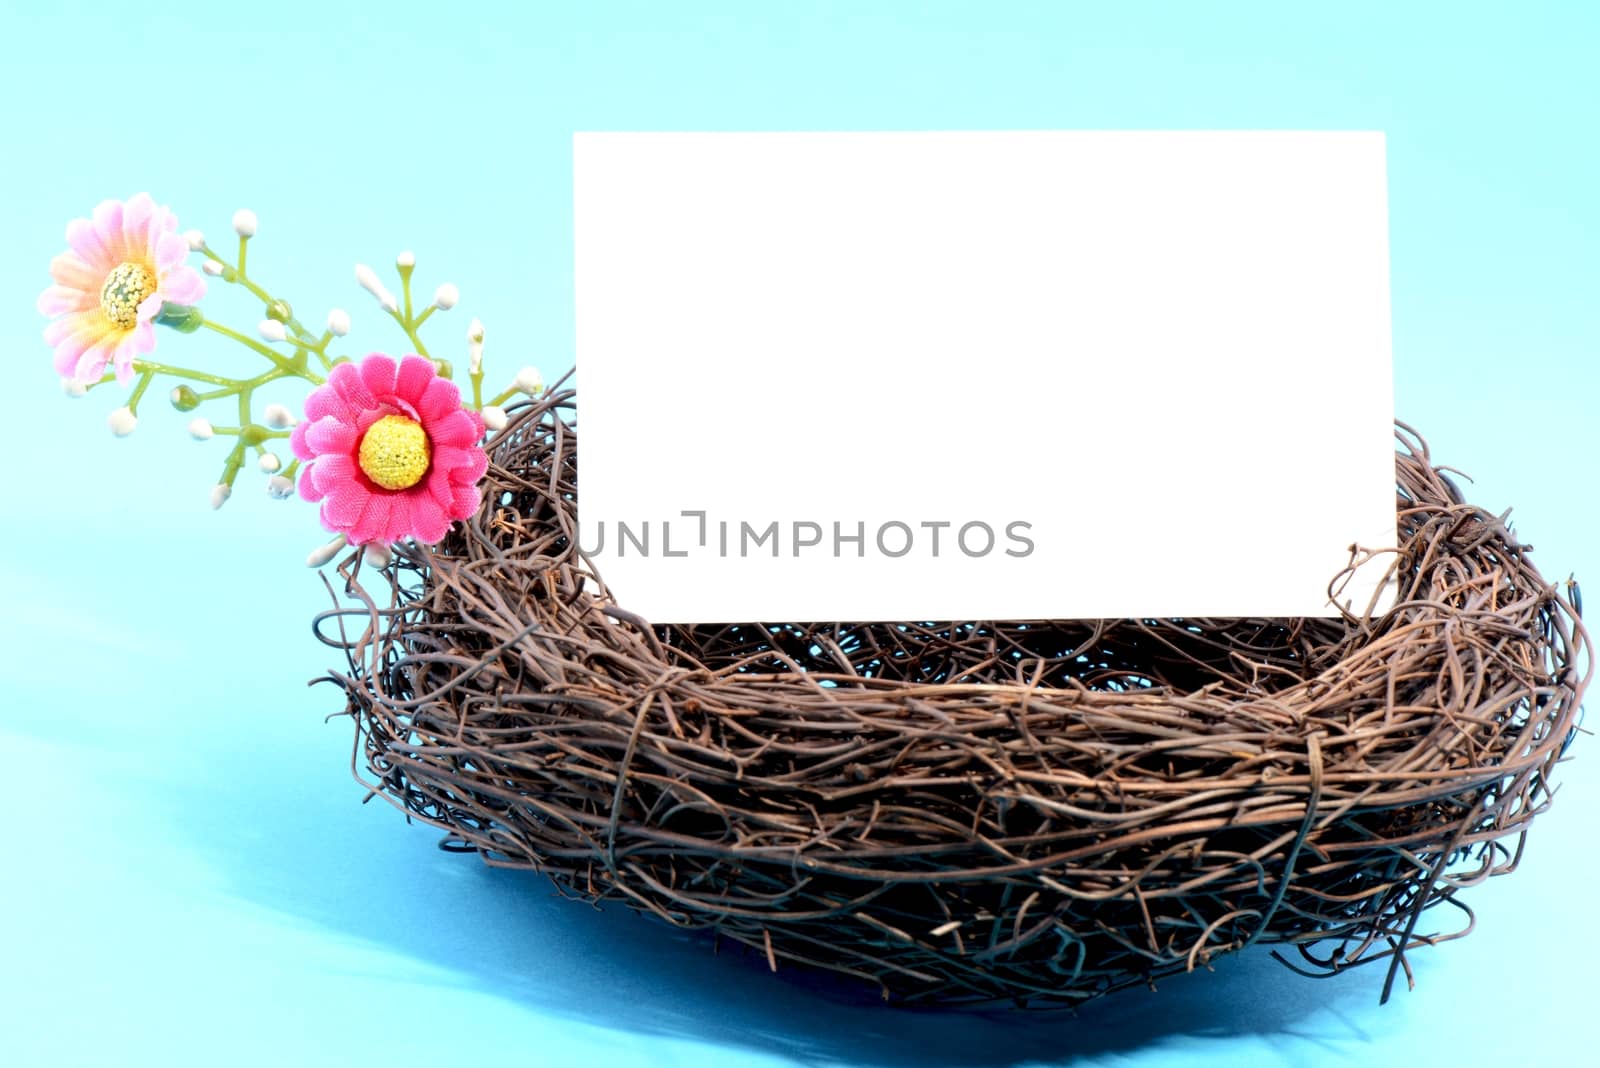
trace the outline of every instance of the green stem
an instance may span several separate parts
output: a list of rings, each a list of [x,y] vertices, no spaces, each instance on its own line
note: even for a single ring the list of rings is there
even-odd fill
[[[243,286],[265,305],[269,307],[274,303],[274,298],[263,288],[245,275],[241,267],[235,275],[235,282]]]
[[[232,339],[249,348],[271,361],[286,374],[303,378],[315,385],[321,385],[326,380],[303,366],[297,366],[295,362],[286,358],[266,345],[210,319],[206,318],[201,321],[203,326]]]
[[[517,394],[519,391],[514,385],[496,396],[489,403],[493,406],[498,406],[502,405],[508,400]]]
[[[155,372],[146,369],[142,374],[139,381],[130,395],[127,404],[130,411],[137,415],[137,407],[139,403],[155,376]]]
[[[232,487],[235,480],[243,463],[245,440],[241,437],[230,451],[226,458],[220,483]]]
[[[269,382],[287,377],[286,373],[280,369],[273,368],[251,379],[246,380],[229,382],[224,388],[203,393],[197,395],[199,401],[204,402],[238,394],[243,390],[251,389]]]
[[[397,268],[402,282],[403,305],[405,322],[413,324],[413,305],[411,289],[411,277],[414,267],[406,266],[401,266]]]
[[[248,239],[241,237],[241,249],[238,266],[229,265],[207,245],[200,250],[205,257],[221,264],[227,269],[223,276],[225,281],[241,285],[269,309],[280,300],[248,276],[245,267],[245,251]],[[297,342],[305,342],[304,347],[316,352],[321,357],[330,335],[326,333],[320,341],[314,339],[314,334],[292,315],[283,325],[295,336]]]
[[[233,386],[237,384],[235,380],[178,367],[142,360],[135,360],[133,366],[136,371],[147,371],[153,374],[161,374],[223,386]],[[115,376],[109,376],[95,385],[109,381]]]
[[[327,347],[334,335],[329,331],[325,331],[312,349],[316,354],[325,371],[331,371],[332,363],[326,352]]]
[[[403,317],[397,312],[389,312],[406,333],[417,354],[431,359],[431,355],[421,341],[416,328],[418,324],[413,322],[408,317]]]

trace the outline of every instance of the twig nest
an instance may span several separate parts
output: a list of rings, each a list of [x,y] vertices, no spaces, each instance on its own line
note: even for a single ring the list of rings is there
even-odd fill
[[[1539,576],[1518,539],[1493,515],[1459,500],[1409,429],[1398,431],[1399,600],[1383,618],[903,622],[654,627],[628,612],[576,554],[576,395],[566,389],[522,405],[496,437],[481,510],[434,549],[401,546],[363,607],[327,613],[319,631],[350,658],[339,673],[374,790],[494,864],[540,870],[573,897],[618,901],[682,927],[707,929],[750,946],[773,966],[812,965],[870,982],[896,1000],[1075,1002],[1193,968],[1255,941],[1293,945],[1312,974],[1387,959],[1391,983],[1408,950],[1443,936],[1426,911],[1516,862],[1519,836],[1550,799],[1550,773],[1571,737],[1589,667],[1588,639],[1561,590]]]

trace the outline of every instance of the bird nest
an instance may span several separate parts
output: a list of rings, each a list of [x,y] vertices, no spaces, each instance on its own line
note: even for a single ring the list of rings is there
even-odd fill
[[[1592,664],[1576,591],[1543,580],[1503,520],[1465,502],[1413,432],[1397,428],[1398,597],[1391,611],[1363,618],[652,625],[615,600],[577,550],[575,393],[564,389],[526,406],[493,441],[483,507],[436,548],[406,548],[378,573],[343,564],[350,602],[319,619],[319,633],[350,661],[331,676],[345,691],[367,786],[493,865],[540,870],[573,897],[613,902],[751,946],[776,970],[793,962],[861,978],[897,1001],[1071,1003],[1196,967],[1256,942],[1295,947],[1279,959],[1311,975],[1387,959],[1386,995],[1411,948],[1464,934],[1472,922],[1460,890],[1516,866],[1530,821],[1550,802],[1552,769],[1570,741]],[[1442,933],[1423,914],[1443,903],[1461,911]]]

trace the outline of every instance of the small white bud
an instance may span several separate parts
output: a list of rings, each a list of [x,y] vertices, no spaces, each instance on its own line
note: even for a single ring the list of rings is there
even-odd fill
[[[265,319],[258,324],[258,332],[266,341],[281,342],[287,338],[287,331],[283,323],[273,319]]]
[[[271,474],[279,470],[281,466],[281,462],[277,455],[270,451],[266,451],[259,456],[258,465],[261,471]]]
[[[220,509],[231,495],[232,490],[231,486],[225,483],[220,483],[214,486],[210,494],[210,504],[213,509]]]
[[[389,545],[377,542],[371,542],[366,545],[364,551],[364,561],[369,566],[381,568],[389,564],[392,557]]]
[[[396,264],[398,268],[405,269],[413,268],[415,264],[415,256],[413,252],[407,250],[399,253],[396,257]]]
[[[69,397],[80,398],[86,395],[88,390],[87,384],[80,380],[71,377],[61,378],[62,391]]]
[[[306,559],[307,566],[315,568],[321,567],[332,559],[346,543],[346,538],[344,534],[339,534],[329,542],[312,551]]]
[[[207,274],[214,276],[219,276],[223,273],[224,265],[220,262],[215,260],[207,259],[202,264],[202,270]]]
[[[327,320],[327,330],[336,337],[345,337],[351,329],[351,322],[349,314],[344,309],[336,308],[329,312]]]
[[[206,419],[202,417],[196,417],[188,423],[187,429],[190,435],[197,441],[203,441],[211,439],[214,434],[213,425]]]
[[[497,431],[504,429],[508,422],[508,415],[502,407],[490,405],[484,407],[480,413],[485,425],[488,430]]]
[[[119,437],[126,437],[135,430],[138,420],[132,410],[126,406],[122,406],[111,412],[106,422],[113,434]]]
[[[257,232],[258,222],[256,214],[248,209],[240,209],[233,215],[232,222],[234,231],[239,235],[246,238],[255,236]]]
[[[398,301],[385,287],[371,268],[363,264],[358,264],[356,268],[356,278],[359,284],[378,300],[379,304],[387,310],[393,312],[398,310]]]
[[[266,489],[270,498],[279,500],[286,499],[292,496],[294,492],[294,482],[289,478],[275,473],[268,481]]]
[[[276,403],[266,405],[263,411],[263,420],[268,426],[278,429],[286,429],[294,426],[298,422],[290,410],[284,405]]]
[[[542,377],[536,368],[527,365],[518,372],[513,384],[516,389],[531,396],[535,395],[543,391],[544,387]]]
[[[484,327],[480,320],[474,318],[469,325],[467,332],[467,338],[469,342],[469,370],[472,375],[481,374],[482,364],[484,333]]]
[[[434,294],[433,303],[435,307],[441,310],[448,310],[452,308],[458,303],[460,294],[457,286],[447,282],[438,286]]]
[[[191,251],[197,251],[201,249],[205,246],[205,239],[203,234],[200,230],[191,229],[182,234]]]

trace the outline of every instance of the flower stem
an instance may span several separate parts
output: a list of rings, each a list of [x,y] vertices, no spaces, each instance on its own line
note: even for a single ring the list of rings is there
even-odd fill
[[[142,373],[139,381],[130,395],[127,404],[130,412],[137,413],[137,407],[139,403],[155,376],[155,372],[147,369]]]
[[[203,326],[238,342],[270,360],[286,374],[303,378],[315,385],[321,385],[325,381],[323,377],[303,366],[297,366],[295,361],[288,359],[266,345],[206,317],[202,322]]]
[[[403,329],[417,354],[431,359],[431,355],[421,341],[417,330],[420,320],[414,321],[407,316],[402,316],[398,311],[391,311],[390,314]]]
[[[199,250],[207,258],[222,265],[224,269],[221,276],[224,281],[242,286],[262,303],[269,310],[276,304],[289,304],[275,297],[247,274],[245,254],[249,239],[241,236],[239,260],[236,266],[229,264],[207,246]],[[296,345],[317,353],[326,370],[331,365],[324,351],[332,334],[326,334],[319,340],[295,317],[291,316],[283,323],[293,336]]]
[[[398,269],[402,285],[403,306],[405,323],[414,325],[413,317],[413,305],[411,289],[411,276],[415,267],[402,265]]]
[[[133,364],[135,371],[148,372],[152,374],[160,374],[223,386],[237,386],[237,380],[154,362],[136,359]],[[109,376],[96,385],[112,380],[113,376]],[[203,399],[207,395],[201,395]]]
[[[227,456],[219,482],[231,488],[243,464],[244,449],[246,444],[244,438],[240,437]]]

